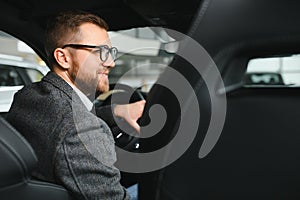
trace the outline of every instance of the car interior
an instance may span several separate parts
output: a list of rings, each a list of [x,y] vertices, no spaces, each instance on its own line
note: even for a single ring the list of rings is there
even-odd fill
[[[282,88],[274,87],[243,87],[243,78],[248,62],[251,58],[293,54],[299,52],[299,28],[294,25],[298,23],[297,10],[299,3],[293,2],[285,3],[278,1],[214,1],[204,1],[198,12],[190,29],[189,35],[199,42],[211,55],[222,75],[225,86],[227,99],[226,120],[220,138],[212,151],[205,157],[201,159],[197,156],[208,127],[208,120],[211,115],[210,104],[205,86],[200,87],[201,82],[194,81],[194,88],[199,88],[197,92],[201,109],[201,118],[197,135],[193,143],[183,156],[164,169],[144,175],[141,182],[141,195],[146,199],[277,199],[296,199],[300,197],[297,188],[299,177],[298,168],[300,164],[297,160],[300,152],[296,150],[299,139],[297,132],[299,127],[297,123],[300,114],[297,108],[300,89],[296,87],[286,87]],[[154,87],[148,96],[148,101],[152,104],[162,103],[169,104],[171,97],[167,98],[165,92],[159,93]],[[185,74],[195,74],[181,61],[175,60],[171,65]],[[158,143],[154,141],[140,146],[152,147]],[[165,130],[172,138],[171,132],[177,126]],[[183,117],[179,114],[171,114],[172,116]],[[172,117],[173,122],[177,121]],[[195,75],[186,75],[190,77]]]
[[[287,84],[245,85],[245,76],[249,62],[252,58],[261,58],[280,57],[299,54],[300,50],[299,1],[259,0],[190,0],[186,2],[166,0],[161,1],[131,0],[89,1],[72,1],[68,0],[39,2],[35,0],[16,1],[0,0],[0,29],[22,40],[35,50],[38,55],[47,62],[43,46],[43,35],[47,19],[58,11],[68,9],[82,9],[95,12],[107,21],[111,30],[121,30],[136,27],[150,26],[167,28],[180,32],[198,43],[211,59],[200,64],[203,74],[199,72],[192,62],[181,56],[182,51],[192,57],[201,57],[201,52],[189,50],[193,46],[183,38],[171,35],[180,41],[178,50],[169,66],[184,77],[193,90],[193,93],[186,92],[180,101],[172,90],[156,83],[145,96],[147,101],[143,116],[139,121],[142,127],[151,124],[151,108],[156,105],[164,107],[167,117],[163,127],[152,137],[138,139],[140,148],[139,152],[146,154],[160,149],[171,143],[170,149],[160,158],[162,166],[171,153],[181,147],[172,142],[178,133],[189,138],[193,127],[180,133],[182,121],[187,120],[197,128],[196,135],[182,155],[171,163],[161,168],[140,173],[122,172],[122,184],[127,185],[138,183],[140,200],[223,199],[299,199],[300,172],[299,129],[300,111],[297,107],[300,101],[300,86]],[[31,179],[30,173],[36,161],[34,151],[18,132],[1,118],[0,123],[0,157],[1,161],[0,174],[0,199],[17,199],[21,197],[27,199],[47,198],[52,199],[72,199],[62,186]],[[166,82],[173,79],[173,73],[167,70],[160,75],[158,82]],[[200,118],[193,118],[196,111],[190,101],[193,95],[197,96]],[[212,63],[216,66],[222,78],[222,83],[210,73]],[[201,150],[208,145],[208,141],[212,144],[204,154]],[[137,160],[138,165],[143,166],[143,162]]]

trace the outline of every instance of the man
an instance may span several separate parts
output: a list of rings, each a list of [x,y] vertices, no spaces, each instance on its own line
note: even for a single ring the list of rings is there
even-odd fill
[[[57,15],[47,26],[45,46],[51,70],[41,81],[25,87],[15,94],[14,101],[6,119],[23,134],[33,147],[38,157],[38,164],[33,173],[34,177],[43,180],[63,185],[76,199],[130,199],[127,191],[120,184],[120,172],[114,165],[116,158],[112,135],[107,124],[91,112],[93,104],[86,96],[95,92],[100,85],[105,92],[108,81],[108,74],[110,69],[115,66],[114,60],[117,52],[116,48],[112,47],[108,36],[106,23],[96,15],[78,11],[64,12]],[[138,119],[138,115],[133,119],[131,114],[126,109],[124,105],[121,110],[122,114],[128,121]],[[115,113],[118,117],[118,108],[115,108]]]

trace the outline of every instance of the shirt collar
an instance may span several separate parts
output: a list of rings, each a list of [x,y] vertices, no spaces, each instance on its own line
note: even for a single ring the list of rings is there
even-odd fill
[[[91,111],[93,107],[93,104],[89,98],[80,90],[75,86],[70,84],[70,85],[76,93],[80,98],[83,103],[89,112],[90,111]]]

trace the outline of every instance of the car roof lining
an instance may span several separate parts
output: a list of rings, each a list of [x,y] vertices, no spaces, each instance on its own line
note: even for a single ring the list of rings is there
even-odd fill
[[[93,1],[87,3],[83,0],[73,1],[69,0],[53,1],[47,1],[42,4],[37,0],[26,0],[22,1],[12,0],[1,0],[0,15],[0,19],[1,29],[18,38],[20,38],[37,52],[42,59],[45,59],[43,45],[43,33],[47,19],[55,13],[57,9],[62,10],[68,8],[80,8],[86,10],[92,10],[103,17],[108,23],[111,30],[121,30],[135,27],[156,26],[160,26],[172,29],[186,33],[192,37],[204,47],[217,62],[221,54],[228,54],[229,51],[234,55],[241,51],[249,56],[258,55],[274,52],[287,52],[290,50],[296,51],[300,49],[300,45],[286,44],[286,40],[295,41],[299,44],[300,27],[295,25],[300,17],[300,12],[293,11],[300,6],[300,1],[294,1],[288,4],[284,4],[280,1],[265,0],[267,1],[254,0],[239,2],[232,0],[225,1],[221,0],[191,0],[189,4],[177,0],[173,1],[169,0],[162,1],[156,0],[113,0]],[[275,50],[270,48],[274,48],[274,42],[279,44],[279,49]],[[233,46],[237,46],[234,50],[227,51]],[[41,32],[40,36],[31,32]],[[268,16],[263,15],[268,10]],[[287,19],[282,19],[283,15]],[[288,35],[284,39],[283,35]],[[220,66],[221,71],[224,66]],[[189,24],[193,24],[190,28]]]

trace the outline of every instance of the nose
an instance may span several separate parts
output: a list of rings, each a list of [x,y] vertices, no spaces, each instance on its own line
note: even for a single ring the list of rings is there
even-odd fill
[[[115,67],[115,63],[113,59],[109,59],[103,63],[103,66],[109,69]]]
[[[107,68],[111,68],[115,67],[115,60],[113,58],[111,54],[109,54],[108,59],[103,63],[103,67],[104,66]]]

